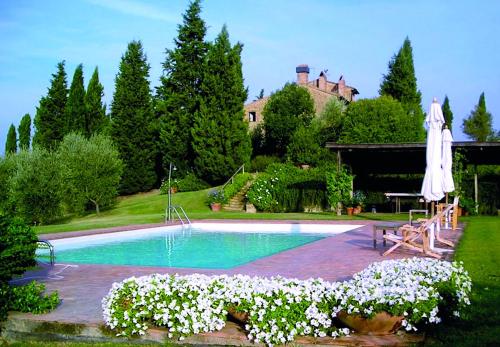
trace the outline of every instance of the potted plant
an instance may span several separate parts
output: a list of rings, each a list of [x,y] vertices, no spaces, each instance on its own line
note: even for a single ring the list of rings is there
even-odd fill
[[[366,196],[362,191],[358,190],[354,192],[353,197],[354,214],[358,214],[361,213],[364,203],[365,199],[366,201]]]
[[[356,203],[353,197],[349,197],[343,200],[343,205],[346,207],[347,215],[352,216],[354,212],[354,209],[356,205]]]
[[[220,211],[222,205],[226,200],[224,195],[224,191],[219,189],[215,189],[208,192],[208,202],[213,212],[214,211]]]
[[[175,179],[171,181],[170,190],[171,194],[175,194],[178,190],[179,179]]]

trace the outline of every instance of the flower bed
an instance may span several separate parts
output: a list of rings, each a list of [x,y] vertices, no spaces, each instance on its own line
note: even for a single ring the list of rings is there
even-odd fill
[[[242,276],[208,276],[196,274],[187,276],[167,275],[154,275],[127,279],[120,283],[114,283],[108,294],[102,301],[104,319],[108,327],[115,330],[119,336],[143,335],[150,326],[167,327],[169,337],[183,338],[188,335],[219,330],[225,326],[229,308],[247,313],[248,317],[245,327],[249,339],[269,345],[286,343],[294,340],[295,336],[337,337],[348,334],[349,330],[341,327],[336,318],[340,311],[369,318],[380,312],[386,311],[392,315],[404,315],[403,324],[407,330],[416,330],[416,323],[439,323],[441,317],[437,314],[449,312],[456,316],[469,302],[468,296],[471,288],[471,281],[467,273],[460,264],[430,259],[414,258],[402,260],[390,260],[372,264],[364,270],[354,275],[352,280],[344,282],[329,282],[319,279],[301,280],[278,277],[269,278]]]

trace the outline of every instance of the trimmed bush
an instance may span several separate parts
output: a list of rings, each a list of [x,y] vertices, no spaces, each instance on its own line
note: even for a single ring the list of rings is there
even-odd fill
[[[203,180],[199,178],[193,173],[189,173],[183,178],[177,181],[177,187],[180,192],[196,191],[203,190],[209,188],[209,184]]]
[[[250,180],[251,176],[249,173],[240,173],[234,177],[233,182],[224,187],[224,195],[227,201],[233,197],[244,187],[246,183]]]
[[[282,161],[281,160],[280,158],[276,156],[259,155],[252,159],[250,167],[250,171],[253,172],[265,172],[269,165],[270,165],[274,163],[278,163]]]
[[[10,310],[22,312],[30,312],[36,314],[40,314],[48,312],[56,308],[59,303],[58,292],[53,292],[48,295],[44,295],[45,285],[41,283],[37,283],[35,280],[26,285],[11,287]]]

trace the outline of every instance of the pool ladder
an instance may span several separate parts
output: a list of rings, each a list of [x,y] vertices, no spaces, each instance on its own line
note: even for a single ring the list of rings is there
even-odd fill
[[[47,240],[38,240],[37,243],[37,248],[42,249],[47,249],[49,250],[50,258],[50,264],[53,265],[54,265],[55,261],[55,254],[53,245]]]
[[[172,216],[177,215],[177,217],[183,226],[187,225],[191,227],[191,222],[184,209],[179,205],[174,205],[170,206],[170,211]],[[167,218],[168,214],[169,215],[167,210],[165,223],[169,222]],[[182,213],[179,213],[179,209],[180,211]],[[172,220],[173,222],[173,217]]]

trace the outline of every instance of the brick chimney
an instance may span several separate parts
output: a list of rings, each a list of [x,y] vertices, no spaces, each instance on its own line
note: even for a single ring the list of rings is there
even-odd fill
[[[318,81],[318,86],[317,84],[318,89],[326,91],[327,89],[327,82],[326,75],[324,71],[322,71],[319,76]]]
[[[301,64],[296,67],[297,79],[297,84],[300,85],[304,85],[308,83],[309,68],[307,64]]]
[[[343,77],[343,75],[341,75],[338,82],[338,94],[343,97],[346,97],[345,92],[346,86],[345,81]]]

